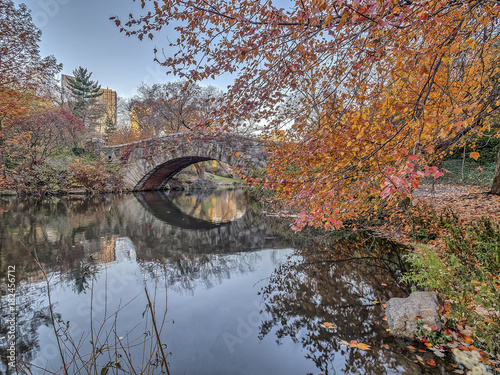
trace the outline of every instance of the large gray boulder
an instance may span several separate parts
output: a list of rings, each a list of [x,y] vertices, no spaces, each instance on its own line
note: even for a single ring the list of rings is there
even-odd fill
[[[429,327],[436,327],[439,332],[441,329],[441,322],[439,312],[438,298],[436,293],[432,292],[412,292],[408,298],[392,298],[387,301],[386,306],[386,313],[387,319],[391,333],[396,336],[408,338],[413,338],[416,326],[417,316]]]

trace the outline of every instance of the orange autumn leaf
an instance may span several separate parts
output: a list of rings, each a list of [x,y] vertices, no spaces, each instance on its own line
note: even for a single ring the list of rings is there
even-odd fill
[[[470,158],[474,158],[472,159],[477,160],[480,156],[481,155],[477,152],[471,152],[470,154]]]
[[[467,345],[471,344],[473,342],[473,338],[469,336],[464,336],[464,340]]]
[[[362,350],[368,350],[372,347],[366,344],[360,343],[357,345],[357,349],[358,348]]]
[[[332,329],[331,330],[335,329],[335,328],[334,324],[327,322],[326,322],[321,325],[328,329]]]
[[[436,363],[434,359],[431,358],[427,360],[427,364],[431,365],[432,366],[436,366]]]

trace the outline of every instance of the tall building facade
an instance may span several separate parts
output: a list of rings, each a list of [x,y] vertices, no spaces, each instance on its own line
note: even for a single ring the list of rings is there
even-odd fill
[[[103,94],[97,98],[101,103],[104,107],[105,111],[104,120],[105,122],[108,117],[112,119],[112,120],[116,127],[117,121],[117,92],[109,88],[103,89],[101,87],[100,91]]]

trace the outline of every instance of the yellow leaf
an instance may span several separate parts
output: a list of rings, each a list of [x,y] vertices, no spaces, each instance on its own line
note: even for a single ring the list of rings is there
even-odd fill
[[[474,159],[475,160],[477,160],[480,156],[481,155],[477,152],[471,152],[470,155],[470,157]]]

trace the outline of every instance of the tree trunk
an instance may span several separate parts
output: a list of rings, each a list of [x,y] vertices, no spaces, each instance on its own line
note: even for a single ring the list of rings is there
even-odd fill
[[[199,162],[199,163],[194,164],[195,170],[196,168],[197,176],[198,178],[203,179],[205,178],[205,166],[203,162]]]
[[[490,193],[496,195],[500,195],[500,143],[499,145],[499,150],[496,163],[495,174]]]

